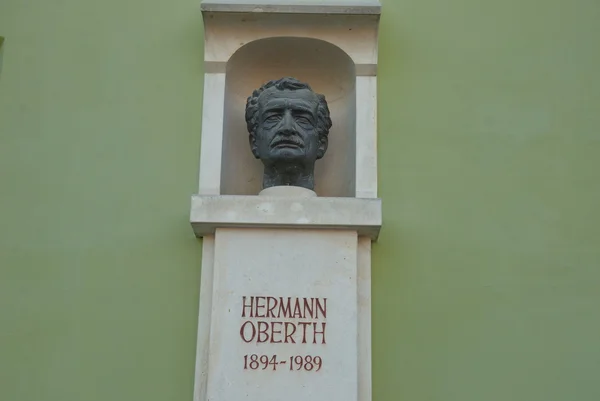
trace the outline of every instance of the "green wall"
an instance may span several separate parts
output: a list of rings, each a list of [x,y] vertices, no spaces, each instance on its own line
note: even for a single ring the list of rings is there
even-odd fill
[[[374,401],[595,401],[600,399],[600,84],[600,3],[596,0],[432,0],[386,0],[381,25],[380,58],[380,194],[384,201],[384,228],[373,255],[373,345]],[[0,84],[0,401],[192,400],[201,243],[193,237],[188,221],[189,195],[196,191],[202,93],[202,23],[197,0],[164,1],[160,0],[1,0],[0,34],[6,38]]]

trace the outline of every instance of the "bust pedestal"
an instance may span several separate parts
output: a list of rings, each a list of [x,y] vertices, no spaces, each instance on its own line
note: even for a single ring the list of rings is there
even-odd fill
[[[205,241],[212,245],[212,254],[204,255],[201,309],[205,320],[200,322],[199,353],[204,356],[204,364],[198,366],[202,386],[198,393],[199,400],[251,400],[278,401],[284,397],[289,400],[357,401],[361,370],[359,365],[370,345],[369,316],[370,300],[363,297],[370,294],[361,281],[369,278],[370,238],[376,238],[381,224],[381,202],[377,199],[341,198],[319,198],[312,190],[296,187],[272,187],[262,191],[259,196],[194,196],[191,219],[196,232],[205,234]]]
[[[244,399],[270,401],[315,399],[320,400],[357,400],[358,323],[357,280],[357,230],[244,228],[216,228],[215,239],[213,293],[208,367],[207,400],[237,400]],[[256,213],[265,213],[269,203],[276,204],[282,199],[314,198],[316,194],[312,191],[297,187],[272,187],[262,191],[260,197],[268,199]]]
[[[357,400],[357,233],[352,231],[268,229],[217,229],[215,237],[215,269],[209,355],[209,369],[207,395],[209,400],[250,400],[279,401],[283,398],[291,401],[311,399],[316,400],[344,401]]]

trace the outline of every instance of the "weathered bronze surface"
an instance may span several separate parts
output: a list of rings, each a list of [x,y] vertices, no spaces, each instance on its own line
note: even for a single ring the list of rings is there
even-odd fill
[[[325,155],[328,144],[328,134],[332,124],[328,107],[324,96],[313,92],[309,85],[290,77],[285,77],[278,80],[270,81],[254,91],[247,101],[245,114],[249,136],[251,150],[255,157],[261,160],[264,165],[263,188],[288,185],[314,189],[314,163]]]

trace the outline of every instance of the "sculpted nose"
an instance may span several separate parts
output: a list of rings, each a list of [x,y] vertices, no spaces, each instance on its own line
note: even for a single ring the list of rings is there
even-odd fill
[[[281,129],[282,133],[284,133],[291,134],[295,132],[294,123],[294,121],[289,111],[287,111],[284,115],[282,120]]]

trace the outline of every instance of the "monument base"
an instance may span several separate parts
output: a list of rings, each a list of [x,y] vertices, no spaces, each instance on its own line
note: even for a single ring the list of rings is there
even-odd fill
[[[192,197],[191,223],[197,235],[204,237],[195,396],[194,401],[226,401],[242,399],[268,401],[284,398],[293,400],[369,401],[371,388],[370,355],[370,278],[371,240],[377,238],[381,225],[381,199],[339,198],[316,197],[312,191],[297,187],[273,187],[261,192],[261,196],[196,195]]]
[[[265,229],[217,229],[215,237],[215,256],[208,372],[207,399],[213,401],[247,400],[278,401],[284,397],[288,400],[357,401],[357,314],[357,233],[352,231]]]

